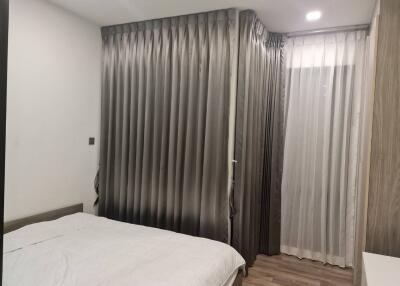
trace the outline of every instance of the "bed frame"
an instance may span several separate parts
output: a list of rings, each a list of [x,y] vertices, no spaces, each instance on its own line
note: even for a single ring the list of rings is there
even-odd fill
[[[47,221],[54,220],[62,217],[68,215],[80,212],[83,212],[83,203],[78,204],[59,209],[54,210],[47,212],[35,215],[28,217],[15,220],[4,223],[4,233],[7,233],[13,231],[30,224]]]
[[[62,217],[68,215],[80,212],[83,212],[83,203],[78,204],[63,208],[54,210],[47,212],[15,220],[4,223],[4,233],[7,233],[13,231],[30,224],[41,222],[54,220]],[[232,286],[242,286],[243,273],[240,269]]]

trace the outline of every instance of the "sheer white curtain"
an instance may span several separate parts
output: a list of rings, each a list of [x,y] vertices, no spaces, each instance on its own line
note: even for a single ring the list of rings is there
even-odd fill
[[[282,187],[282,207],[281,252],[341,266],[353,266],[355,223],[360,130],[360,108],[363,98],[363,87],[366,35],[365,31],[356,31],[294,38],[288,39],[286,47],[286,133]]]

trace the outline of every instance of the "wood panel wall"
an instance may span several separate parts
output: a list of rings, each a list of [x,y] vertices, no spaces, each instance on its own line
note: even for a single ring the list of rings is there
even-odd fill
[[[381,254],[400,257],[400,0],[381,0],[380,7],[380,16],[378,38],[376,75],[375,84],[375,93],[373,117],[369,189],[366,242],[366,251]]]

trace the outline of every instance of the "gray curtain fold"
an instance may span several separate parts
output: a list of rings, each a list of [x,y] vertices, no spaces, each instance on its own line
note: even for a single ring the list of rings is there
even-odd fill
[[[99,214],[113,219],[162,228],[228,242],[228,121],[230,98],[230,48],[235,18],[234,10],[222,10],[208,13],[155,20],[102,28],[103,49],[101,138],[99,188]]]
[[[280,253],[280,232],[281,221],[280,217],[281,211],[281,188],[283,168],[285,125],[285,114],[284,71],[284,37],[280,34],[270,33],[266,43],[267,63],[267,108],[265,124],[266,131],[263,172],[263,176],[261,200],[261,214],[259,252],[264,254],[275,255]]]
[[[235,145],[235,158],[238,162],[235,171],[234,203],[235,213],[233,217],[232,236],[232,244],[246,259],[248,266],[252,265],[258,253],[279,254],[280,240],[280,194],[283,160],[284,110],[282,70],[283,66],[283,39],[281,35],[268,33],[264,26],[258,19],[253,11],[240,12],[239,37],[240,35],[237,100]]]

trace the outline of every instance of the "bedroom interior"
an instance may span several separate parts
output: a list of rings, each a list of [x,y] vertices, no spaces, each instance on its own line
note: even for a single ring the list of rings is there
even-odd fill
[[[0,198],[2,230],[1,285],[173,285],[224,286],[255,285],[400,285],[400,187],[399,183],[400,137],[400,33],[400,0],[283,0],[171,1],[119,0],[0,0]]]

